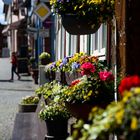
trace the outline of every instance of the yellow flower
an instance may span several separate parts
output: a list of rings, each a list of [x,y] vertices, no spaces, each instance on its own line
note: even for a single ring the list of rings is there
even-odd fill
[[[50,5],[55,4],[57,1],[58,0],[50,0]]]
[[[92,95],[92,91],[91,89],[88,93],[88,96],[91,96]]]
[[[124,102],[124,103],[128,101],[129,97],[133,95],[132,94],[130,91],[125,91],[124,94],[124,98],[123,96],[122,102]]]
[[[86,2],[90,4],[93,3],[98,4],[102,3],[102,0],[89,0]]]
[[[140,87],[136,87],[135,89],[134,87],[134,93],[140,94]]]
[[[91,111],[94,112],[95,112],[99,109],[98,108],[96,105],[95,107],[93,107]]]
[[[131,121],[131,126],[130,126],[132,130],[136,130],[137,129],[138,121],[136,117],[133,117]]]
[[[116,113],[116,115],[115,116],[117,124],[121,124],[122,122],[122,121],[124,114],[124,109],[120,110]]]
[[[61,59],[56,62],[56,66],[59,66],[62,61]]]

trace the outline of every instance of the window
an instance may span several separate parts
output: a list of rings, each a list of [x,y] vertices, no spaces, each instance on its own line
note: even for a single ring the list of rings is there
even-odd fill
[[[99,29],[96,33],[91,35],[92,36],[88,36],[91,38],[90,41],[90,54],[92,54],[96,56],[99,56],[101,60],[102,59],[106,59],[106,55],[107,41],[107,26],[106,24],[102,24]]]

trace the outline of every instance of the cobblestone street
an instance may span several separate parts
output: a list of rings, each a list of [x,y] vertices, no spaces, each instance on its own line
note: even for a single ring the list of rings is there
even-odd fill
[[[21,75],[21,79],[19,82],[17,79],[16,74],[13,82],[9,82],[11,71],[10,59],[8,58],[1,58],[0,61],[0,140],[10,140],[12,133],[14,121],[16,113],[18,110],[18,104],[20,101],[22,97],[33,94],[35,89],[39,86],[37,85],[35,85],[33,81],[31,76]]]

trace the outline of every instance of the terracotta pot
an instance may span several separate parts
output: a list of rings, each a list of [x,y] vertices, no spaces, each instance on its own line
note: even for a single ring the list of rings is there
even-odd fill
[[[95,23],[91,20],[90,20],[86,17],[77,17],[76,15],[72,15],[68,14],[70,15],[61,15],[62,19],[62,24],[66,31],[71,34],[75,35],[79,35],[92,34],[96,32],[99,28],[101,24],[99,23]]]

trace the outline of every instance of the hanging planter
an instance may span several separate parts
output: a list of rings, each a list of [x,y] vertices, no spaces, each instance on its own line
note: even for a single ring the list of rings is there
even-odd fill
[[[50,0],[50,4],[52,7],[53,12],[58,14],[61,15],[62,19],[62,24],[66,30],[66,31],[70,33],[70,34],[77,35],[91,34],[96,32],[99,28],[101,24],[109,21],[113,18],[114,12],[114,4],[115,0],[91,0],[71,0],[69,1],[65,0],[53,1],[55,0]]]
[[[96,32],[99,28],[101,24],[99,23],[97,23],[91,20],[90,22],[87,17],[77,17],[77,15],[72,15],[68,14],[70,15],[64,15],[60,16],[62,17],[62,24],[66,31],[71,34],[73,35],[77,35],[80,34],[78,35],[92,34]]]

